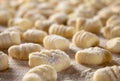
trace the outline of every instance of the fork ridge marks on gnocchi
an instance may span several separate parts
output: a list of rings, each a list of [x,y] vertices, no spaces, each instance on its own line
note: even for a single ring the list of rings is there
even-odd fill
[[[60,35],[67,38],[73,38],[71,37],[75,34],[75,30],[74,27],[65,26],[63,25],[62,25],[55,24],[51,25],[49,30],[49,34],[53,34]]]
[[[30,67],[34,67],[39,65],[46,64],[53,66],[53,69],[54,67],[56,71],[59,72],[63,70],[68,68],[69,66],[70,68],[70,57],[64,52],[60,50],[44,50],[40,52],[36,52],[30,53],[29,58],[29,65]]]
[[[111,62],[112,60],[112,54],[107,50],[97,47],[90,47],[92,48],[88,48],[83,50],[78,51],[75,56],[75,59],[78,63],[83,64],[96,65],[98,65]]]
[[[46,35],[47,37],[47,33],[41,30],[34,29],[31,29],[27,30],[27,31],[23,33],[23,40],[27,41],[28,42],[39,43],[43,43],[43,40]]]
[[[80,17],[82,18],[78,18],[76,21],[76,29],[77,31],[84,30],[97,34],[100,33],[100,28],[101,30],[102,25],[101,21],[97,18],[92,18],[88,19],[84,18]]]
[[[0,71],[6,70],[9,66],[8,61],[8,55],[1,51],[0,52]]]
[[[107,67],[99,69],[94,73],[93,77],[93,81],[119,81],[120,79],[120,66],[110,66],[112,67]]]
[[[120,29],[120,25],[119,27],[120,23],[120,16],[116,15],[111,16],[108,20],[107,19],[106,26],[103,30],[104,30],[103,33],[104,36],[109,39],[117,37],[120,37],[120,31],[119,33]]]
[[[21,38],[19,33],[17,32],[3,32],[1,33],[0,34],[0,48],[1,50],[8,49],[10,46],[20,44],[21,42]]]
[[[24,76],[22,80],[23,81],[56,81],[57,77],[57,73],[53,67],[49,65],[40,65],[38,66],[37,66],[29,70]]]
[[[69,41],[69,40],[61,36],[57,35],[49,35],[45,37],[43,41],[44,47],[47,49],[57,49],[64,50],[65,51],[69,49],[70,42]]]
[[[76,46],[82,48],[87,48],[91,47],[96,46],[99,44],[99,39],[95,34],[82,30],[74,34],[73,38],[72,39],[72,43]]]
[[[15,45],[11,46],[8,50],[9,55],[13,58],[19,59],[22,60],[28,60],[30,52],[31,53],[32,52],[41,51],[41,45],[33,43],[23,43],[25,44]]]
[[[11,26],[15,26],[19,27],[22,31],[27,31],[25,30],[29,29],[33,27],[33,23],[28,19],[24,18],[17,18],[15,19],[11,19],[8,21],[8,25]]]

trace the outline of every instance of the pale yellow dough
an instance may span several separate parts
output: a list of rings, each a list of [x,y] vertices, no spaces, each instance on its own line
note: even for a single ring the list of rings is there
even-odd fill
[[[53,67],[49,65],[39,65],[41,66],[37,66],[29,70],[24,76],[22,80],[23,81],[56,81],[57,77],[57,73]]]
[[[3,53],[4,52],[0,51],[0,71],[6,70],[9,66],[8,62],[8,58],[7,54]]]
[[[118,38],[115,38],[108,40],[106,44],[106,48],[112,52],[117,53],[119,54],[120,52],[120,37],[116,37]]]
[[[50,22],[51,21],[58,24],[65,24],[66,23],[68,18],[67,14],[66,14],[62,12],[60,13],[56,13],[50,16],[49,20],[50,18]]]
[[[101,21],[99,19],[95,18],[86,19],[81,17],[82,18],[78,18],[76,21],[76,30],[78,31],[83,30],[87,30],[85,31],[91,32],[96,34],[100,33],[100,28],[101,30],[102,25]]]
[[[28,60],[29,56],[30,53],[33,52],[41,51],[41,46],[39,44],[29,43],[23,43],[25,44],[15,45],[11,46],[8,50],[9,55],[13,58],[19,59],[22,60]]]
[[[43,20],[45,21],[39,20],[38,19],[35,23],[35,28],[41,30],[48,32],[48,31],[50,27],[53,23],[52,21],[48,20]]]
[[[103,34],[106,38],[111,39],[111,38],[120,37],[120,25],[119,27],[120,23],[120,16],[116,15],[111,16],[108,20],[107,19],[106,26],[103,30]]]
[[[17,32],[4,32],[0,33],[0,48],[1,50],[8,49],[10,46],[20,44],[21,42],[20,34]]]
[[[111,62],[112,60],[112,56],[110,52],[104,49],[97,47],[90,47],[92,48],[88,48],[83,50],[78,51],[75,56],[75,59],[78,63],[83,64],[94,65],[98,65]]]
[[[29,65],[30,67],[34,67],[39,65],[46,64],[53,66],[57,72],[59,72],[63,70],[68,68],[69,66],[70,68],[70,57],[64,52],[60,50],[44,50],[40,52],[36,52],[30,53],[29,60]]]
[[[52,25],[51,25],[49,30],[49,34],[53,34],[60,35],[67,38],[72,38],[72,37],[75,33],[75,28],[73,27],[61,25],[54,24]]]
[[[47,49],[57,49],[64,50],[65,51],[69,49],[70,42],[69,41],[69,40],[61,36],[57,35],[49,35],[45,37],[43,41],[44,47]]]
[[[22,31],[27,31],[25,30],[29,29],[33,27],[33,23],[28,19],[22,18],[18,18],[14,19],[10,19],[8,22],[8,26],[15,26],[19,27]]]
[[[120,66],[110,66],[112,67],[107,67],[99,69],[94,73],[93,77],[93,81],[120,81]]]
[[[31,29],[27,30],[27,31],[23,33],[23,40],[28,42],[39,43],[43,43],[43,40],[46,35],[47,37],[47,33],[41,30],[34,29]]]
[[[99,44],[99,39],[95,34],[82,30],[74,34],[73,38],[72,39],[72,43],[76,46],[80,48],[87,48],[91,47],[96,46]]]

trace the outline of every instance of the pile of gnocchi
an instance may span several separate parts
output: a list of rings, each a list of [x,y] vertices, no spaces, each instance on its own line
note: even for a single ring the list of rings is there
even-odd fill
[[[66,51],[70,50],[70,45],[73,44],[76,48],[80,48],[74,55],[74,59],[77,64],[88,65],[97,65],[108,64],[112,62],[114,53],[120,54],[120,0],[65,0],[4,0],[0,5],[0,26],[5,28],[4,30],[0,30],[0,71],[4,71],[9,68],[9,57],[13,59],[22,60],[26,60],[31,68],[23,77],[22,81],[57,81],[57,73],[67,69],[72,66],[71,59],[69,55]],[[115,65],[113,66],[108,66],[99,69],[94,73],[93,77],[93,81],[120,81],[120,66]],[[104,48],[100,46],[101,41],[100,39],[101,35],[107,41]],[[3,52],[7,49],[7,53]]]

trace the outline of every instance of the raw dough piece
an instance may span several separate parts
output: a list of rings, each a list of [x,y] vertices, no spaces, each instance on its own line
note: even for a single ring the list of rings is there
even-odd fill
[[[60,35],[67,38],[72,38],[72,37],[75,33],[75,29],[76,28],[67,26],[54,24],[51,26],[50,25],[49,34],[53,34]]]
[[[0,71],[2,71],[8,68],[9,66],[8,62],[8,58],[7,54],[6,54],[1,51],[0,52]]]
[[[70,42],[69,41],[69,40],[61,36],[55,35],[49,35],[45,37],[43,41],[44,47],[47,49],[57,49],[64,50],[64,51],[69,49]]]
[[[73,44],[78,47],[83,48],[88,48],[93,46],[97,46],[99,43],[99,39],[95,34],[82,30],[76,33],[75,34],[72,39]]]
[[[93,77],[93,81],[120,81],[120,66],[113,66],[111,67],[107,67],[100,69],[99,69],[95,72]]]
[[[49,65],[39,65],[41,66],[37,66],[29,70],[24,76],[22,80],[23,81],[56,81],[57,77],[57,73],[53,67]]]
[[[27,31],[23,33],[23,40],[27,41],[28,42],[39,43],[43,43],[43,40],[46,35],[47,37],[47,33],[41,30],[34,29],[31,29],[27,30]]]
[[[115,38],[108,40],[106,44],[106,48],[112,52],[116,53],[120,53],[120,37],[116,37],[118,38]]]
[[[98,65],[110,62],[112,61],[112,54],[108,51],[104,49],[97,47],[92,47],[90,48],[78,51],[75,56],[75,59],[78,63],[83,64],[96,65]]]
[[[29,60],[29,66],[32,67],[37,66],[43,64],[47,64],[53,66],[57,72],[59,72],[63,70],[68,68],[70,65],[70,57],[64,52],[60,50],[44,50],[40,52],[36,52],[30,53]]]
[[[8,50],[9,55],[13,58],[19,59],[22,60],[28,60],[29,56],[30,53],[34,52],[41,51],[41,46],[39,44],[29,43],[23,43],[25,44],[15,45],[11,46]]]

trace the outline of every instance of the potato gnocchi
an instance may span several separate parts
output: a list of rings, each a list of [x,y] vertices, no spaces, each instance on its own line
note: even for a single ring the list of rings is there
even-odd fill
[[[83,50],[78,51],[75,56],[75,59],[78,63],[83,64],[96,65],[98,65],[111,62],[112,60],[112,54],[108,51],[104,49],[97,47],[90,47],[92,48],[88,48]]]
[[[103,30],[103,34],[106,38],[111,39],[111,38],[120,37],[120,31],[119,33],[120,29],[120,25],[119,27],[120,23],[120,16],[114,15],[108,19],[106,23],[107,23],[105,28]]]
[[[107,67],[99,69],[95,72],[93,77],[93,81],[119,81],[120,79],[120,71],[119,73],[120,69],[120,66],[110,66],[112,67]]]
[[[62,25],[52,24],[54,25],[51,25],[49,30],[49,34],[53,34],[60,35],[67,38],[72,38],[72,37],[75,33],[76,31],[74,27],[71,27],[67,26],[69,27]]]
[[[20,44],[21,42],[21,38],[19,33],[17,32],[3,32],[1,33],[0,34],[0,49],[3,50],[8,49],[10,46]]]
[[[23,60],[28,60],[29,56],[30,53],[33,52],[41,51],[41,46],[39,44],[29,43],[23,43],[25,44],[15,45],[11,46],[8,50],[9,55],[13,58]]]
[[[76,21],[76,29],[77,31],[84,30],[97,34],[100,33],[100,30],[102,26],[102,24],[100,20],[96,18],[87,19],[83,18],[78,18]]]
[[[57,73],[53,67],[49,65],[39,65],[41,66],[37,66],[29,70],[24,76],[22,80],[23,81],[56,81],[57,77]]]
[[[75,34],[72,39],[72,43],[76,46],[80,48],[87,48],[91,47],[96,46],[99,44],[99,39],[95,34],[82,30],[76,33]]]
[[[69,41],[69,40],[61,36],[55,35],[49,35],[45,37],[43,41],[44,47],[47,49],[57,49],[64,50],[65,51],[69,49],[70,42]]]
[[[120,37],[116,37],[118,38],[115,38],[108,40],[106,44],[106,48],[112,52],[117,53],[119,54],[120,52]]]
[[[6,70],[9,66],[8,62],[8,58],[7,54],[3,53],[4,52],[0,51],[0,71]]]
[[[59,72],[63,70],[68,68],[69,66],[70,68],[70,57],[64,52],[60,50],[45,50],[44,52],[44,50],[40,52],[36,52],[30,53],[29,60],[29,65],[30,67],[34,67],[39,65],[46,64],[50,65],[54,68],[55,68],[56,71]]]
[[[43,43],[43,40],[46,35],[47,37],[47,33],[43,31],[35,29],[31,29],[27,30],[27,31],[23,33],[23,40],[27,42],[39,43]]]

